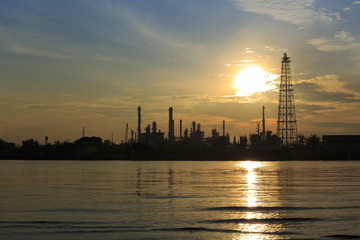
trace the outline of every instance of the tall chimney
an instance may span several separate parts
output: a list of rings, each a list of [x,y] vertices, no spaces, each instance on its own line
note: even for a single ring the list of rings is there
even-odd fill
[[[266,141],[266,137],[265,122],[265,106],[263,106],[263,116],[262,123],[263,127],[262,125],[263,129],[263,131],[262,136],[263,134],[262,138],[263,136],[263,141]]]
[[[141,129],[141,108],[139,105],[138,110],[138,125],[137,134],[137,138],[140,139]]]
[[[182,120],[180,120],[180,139],[184,138],[183,137],[182,132]]]
[[[223,136],[225,136],[225,120],[223,120]]]
[[[126,129],[125,138],[125,142],[128,142],[128,123],[126,123]]]
[[[171,141],[175,140],[174,131],[174,126],[173,113],[173,109],[171,106],[169,109],[169,126],[168,139]]]

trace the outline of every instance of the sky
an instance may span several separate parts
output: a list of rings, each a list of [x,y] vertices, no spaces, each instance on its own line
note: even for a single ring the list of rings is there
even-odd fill
[[[45,136],[49,136],[49,142],[69,140],[73,141],[81,137],[83,126],[87,136],[97,136],[110,140],[112,132],[116,143],[124,139],[126,122],[133,131],[137,129],[137,106],[142,107],[142,128],[155,121],[163,132],[168,133],[168,108],[174,107],[175,133],[179,137],[179,120],[183,119],[183,128],[191,128],[191,121],[199,122],[208,137],[214,127],[221,133],[222,120],[226,120],[226,131],[232,136],[248,135],[256,130],[256,122],[262,118],[262,106],[265,105],[266,129],[276,132],[281,60],[285,51],[291,59],[291,66],[298,132],[306,136],[313,134],[360,134],[360,1],[348,0],[141,0],[1,0],[0,8],[0,138],[12,142],[20,143],[24,139],[34,138],[43,144]],[[237,82],[241,72],[255,66],[267,77],[265,82],[256,85],[268,86],[251,93]],[[247,77],[243,82],[252,82]]]

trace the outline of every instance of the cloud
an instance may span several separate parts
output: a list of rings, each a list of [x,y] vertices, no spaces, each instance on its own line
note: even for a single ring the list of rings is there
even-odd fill
[[[341,31],[336,33],[333,37],[323,37],[311,39],[307,41],[308,43],[317,49],[321,51],[331,52],[335,51],[339,51],[348,50],[360,47],[360,43],[356,42],[354,37],[352,37],[350,33],[345,31]]]
[[[0,24],[0,50],[9,53],[38,57],[58,59],[66,59],[100,61],[106,61],[136,64],[137,61],[132,61],[134,54],[129,57],[125,55],[131,50],[142,51],[157,51],[161,50],[166,52],[168,56],[170,51],[180,54],[187,50],[192,52],[203,48],[202,44],[194,44],[178,38],[165,30],[151,17],[150,13],[140,12],[133,8],[127,7],[121,3],[115,3],[105,0],[101,2],[88,0],[90,1],[79,1],[80,6],[86,9],[83,16],[74,16],[75,12],[69,10],[69,16],[64,19],[57,17],[61,14],[54,14],[52,25],[47,25],[47,19],[30,11],[22,16],[17,16],[22,20],[13,24]],[[84,24],[81,18],[85,18],[89,15],[94,15],[94,18]],[[34,24],[31,18],[35,18],[44,23],[41,27]],[[46,11],[51,11],[46,3],[42,8]],[[3,17],[13,18],[9,11],[8,16]],[[62,25],[67,22],[72,23],[65,26]],[[75,17],[75,22],[71,21]],[[60,12],[64,9],[59,9]]]
[[[315,10],[314,6],[315,0],[275,0],[271,1],[261,0],[230,0],[238,7],[244,11],[251,12],[271,17],[276,20],[286,22],[304,27],[307,27],[311,25],[316,22],[321,22],[330,23],[334,21],[334,16],[337,21],[339,19],[339,15],[335,13],[330,13],[323,9],[319,9]]]
[[[138,104],[133,98],[129,97],[122,97],[120,98],[102,98],[89,102],[78,101],[66,102],[54,103],[56,102],[44,103],[38,103],[18,104],[17,109],[24,111],[28,110],[34,113],[39,112],[48,112],[68,114],[93,114],[97,116],[108,117],[118,117],[120,112],[126,112],[131,111],[131,108],[135,110]]]
[[[353,4],[358,5],[360,4],[360,1],[354,1]]]
[[[38,31],[38,32],[23,28],[20,31],[16,28],[0,26],[0,50],[6,52],[15,54],[56,59],[65,59],[103,61],[108,61],[126,63],[132,62],[129,59],[117,56],[112,56],[106,52],[99,53],[96,48],[88,47],[76,42],[69,42],[59,36],[60,37],[53,36],[45,32]]]
[[[13,45],[8,47],[6,50],[9,52],[17,54],[34,56],[37,57],[41,57],[60,58],[72,58],[72,56],[63,53],[52,51],[48,51],[44,49],[41,49],[33,48],[18,44],[13,44]]]
[[[296,85],[303,84],[309,84],[314,85],[315,88],[317,92],[334,93],[341,93],[345,94],[349,96],[352,96],[357,99],[360,99],[360,93],[356,91],[347,88],[345,83],[341,81],[340,80],[338,75],[333,74],[329,74],[324,76],[320,76],[313,78],[305,80],[300,80],[296,82]]]
[[[342,123],[344,127],[347,123],[358,122],[359,118],[357,113],[358,113],[360,106],[360,92],[350,89],[345,82],[343,82],[339,76],[334,74],[323,75],[312,78],[299,80],[294,83],[296,112],[302,131],[310,133],[319,132],[322,134],[326,131],[335,131],[343,134],[347,132],[345,129],[336,129],[330,126],[324,127],[314,126],[315,123],[326,122],[332,121]]]
[[[314,114],[334,118],[337,113],[346,111],[346,113],[358,110],[360,102],[360,92],[355,91],[347,88],[346,84],[340,80],[338,75],[332,74],[316,77],[310,79],[295,81],[295,99],[297,107],[297,111],[304,116],[310,116]]]
[[[354,40],[354,37],[351,37],[349,32],[348,32],[343,31],[336,33],[334,37],[336,39],[346,42],[350,42]]]
[[[113,19],[114,22],[121,22],[125,23],[132,32],[127,33],[128,35],[137,34],[135,41],[128,44],[134,44],[139,41],[139,36],[146,39],[145,45],[148,44],[154,46],[160,45],[162,48],[187,50],[191,51],[196,50],[200,50],[204,48],[203,44],[198,44],[190,43],[177,37],[172,36],[169,32],[161,28],[162,22],[156,22],[156,17],[152,16],[150,12],[142,12],[134,8],[127,6],[119,1],[115,2],[106,0],[100,2],[98,1],[90,1],[89,3],[96,9],[104,15],[109,16]],[[124,37],[122,36],[117,36],[119,42],[122,42]]]
[[[71,94],[59,93],[55,95],[58,95],[56,96],[66,97],[70,97],[75,96]]]

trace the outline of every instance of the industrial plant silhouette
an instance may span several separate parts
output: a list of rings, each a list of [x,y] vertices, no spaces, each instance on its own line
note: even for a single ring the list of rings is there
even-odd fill
[[[277,135],[272,135],[272,131],[266,131],[265,124],[265,105],[263,109],[262,130],[261,133],[259,123],[257,129],[257,134],[251,134],[250,137],[251,147],[254,148],[278,149],[282,146],[287,146],[297,143],[297,123],[296,119],[294,97],[290,62],[290,57],[288,57],[287,53],[284,53],[282,60],[278,110],[277,131]],[[206,143],[210,143],[218,138],[223,138],[222,141],[226,140],[229,141],[229,134],[225,135],[225,119],[223,122],[222,136],[220,136],[216,129],[212,129],[211,138],[204,138],[205,133],[201,129],[201,125],[193,122],[189,133],[188,128],[183,131],[182,120],[179,121],[180,125],[179,127],[180,133],[178,138],[175,137],[174,127],[173,108],[169,107],[169,117],[167,141],[171,142],[178,141],[188,141],[194,143],[198,143],[202,142]],[[165,141],[165,133],[157,130],[157,125],[155,121],[152,124],[152,129],[149,124],[145,129],[145,133],[141,133],[141,107],[137,107],[138,113],[138,123],[137,132],[131,131],[130,143],[136,143],[158,144]],[[243,145],[247,145],[247,139],[245,135],[238,140],[234,137],[233,143],[238,143]],[[128,142],[128,123],[126,126],[126,132],[125,141]]]
[[[262,109],[262,130],[258,121],[257,126],[257,132],[250,135],[231,139],[229,133],[226,133],[225,119],[222,123],[222,135],[215,129],[211,129],[211,137],[205,137],[205,133],[201,128],[201,124],[193,121],[190,129],[183,129],[183,121],[179,119],[179,134],[176,138],[175,130],[174,109],[170,106],[168,120],[168,130],[167,134],[159,130],[156,122],[147,125],[142,133],[142,122],[141,107],[137,107],[137,131],[131,130],[129,135],[129,123],[126,124],[125,141],[119,144],[115,144],[112,139],[103,141],[100,137],[85,137],[85,128],[82,129],[82,137],[74,142],[62,141],[57,141],[53,144],[48,144],[48,137],[45,137],[45,145],[40,145],[37,141],[30,139],[22,142],[22,146],[0,140],[0,159],[82,159],[86,160],[97,159],[149,160],[230,160],[247,159],[270,160],[308,159],[312,160],[319,159],[360,159],[360,136],[354,135],[325,135],[322,139],[314,134],[307,137],[297,134],[297,123],[295,110],[294,91],[290,63],[290,58],[285,52],[281,62],[281,75],[279,93],[277,129],[276,135],[266,129],[265,105]]]

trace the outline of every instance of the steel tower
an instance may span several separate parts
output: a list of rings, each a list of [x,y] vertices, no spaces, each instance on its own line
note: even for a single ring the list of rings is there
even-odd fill
[[[294,97],[294,93],[293,95],[294,90],[292,82],[291,70],[290,65],[290,59],[287,55],[287,53],[284,53],[284,57],[282,59],[281,73],[281,77],[279,95],[278,115],[277,126],[277,135],[281,138],[283,146],[287,146],[297,141],[297,124],[295,110]]]

